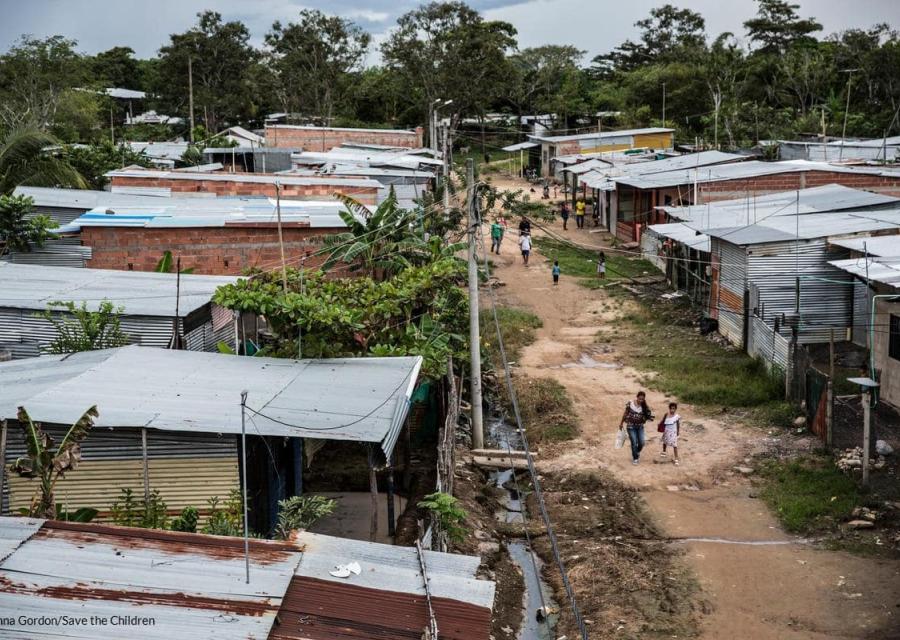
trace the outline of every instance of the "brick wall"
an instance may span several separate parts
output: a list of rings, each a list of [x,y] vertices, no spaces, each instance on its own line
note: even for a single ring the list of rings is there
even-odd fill
[[[828,184],[838,184],[849,187],[866,190],[892,196],[900,197],[900,178],[867,174],[821,171],[800,171],[736,180],[726,180],[698,185],[701,202],[706,202],[744,197],[749,193],[763,194],[816,187]]]
[[[142,187],[171,189],[172,193],[211,193],[220,196],[262,196],[275,197],[275,183],[240,181],[240,174],[236,175],[234,180],[210,179],[180,179],[150,175],[146,176],[112,176],[110,180],[113,187]],[[352,196],[364,204],[376,204],[378,187],[344,186],[340,183],[347,181],[339,178],[329,178],[315,184],[308,185],[286,184],[282,181],[281,190],[282,197],[292,199],[330,200],[336,191]],[[264,174],[252,174],[257,177]]]
[[[325,152],[346,142],[365,144],[375,144],[402,147],[419,148],[423,146],[423,127],[418,127],[413,131],[353,129],[305,128],[275,125],[266,127],[266,145],[270,147],[298,147],[306,151]]]
[[[174,257],[180,257],[182,269],[193,268],[195,273],[211,275],[240,275],[245,268],[256,267],[267,269],[279,268],[281,264],[277,229],[276,225],[232,226],[216,228],[190,228],[156,229],[113,227],[84,227],[81,232],[82,245],[92,247],[92,258],[87,262],[87,267],[123,270],[152,271],[166,250],[171,251]],[[321,248],[325,236],[340,231],[333,229],[312,229],[308,227],[284,226],[283,231],[286,260],[289,266],[297,266],[300,258],[316,252]],[[308,258],[304,265],[315,268],[325,260],[322,255]]]

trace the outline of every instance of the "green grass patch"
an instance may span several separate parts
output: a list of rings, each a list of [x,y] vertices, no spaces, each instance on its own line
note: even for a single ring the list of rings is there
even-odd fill
[[[527,311],[509,307],[499,307],[496,312],[507,357],[511,361],[517,360],[523,348],[536,340],[535,330],[543,326],[542,320],[537,316]],[[487,350],[496,369],[503,369],[493,316],[491,310],[482,310],[480,318],[482,342],[483,346]]]
[[[764,408],[783,423],[788,407],[783,405],[784,385],[781,379],[770,374],[763,362],[739,351],[727,349],[696,333],[691,326],[670,325],[663,309],[657,311],[641,306],[623,316],[622,321],[631,325],[637,334],[631,339],[635,364],[639,369],[655,372],[654,376],[648,377],[648,383],[655,388],[678,397],[681,401],[714,407],[745,408]]]
[[[861,497],[855,481],[838,470],[829,458],[810,456],[787,461],[769,460],[764,462],[759,470],[764,483],[760,496],[774,511],[789,532],[808,534],[830,530],[849,517],[854,507],[860,503]]]
[[[530,443],[535,444],[564,441],[575,437],[578,432],[577,422],[572,401],[563,385],[551,378],[516,377],[514,383],[520,411]]]
[[[600,250],[592,250],[579,247],[547,237],[535,237],[534,242],[537,250],[551,261],[558,260],[560,264],[562,277],[591,278],[590,284],[596,284],[599,280],[596,273],[598,257]],[[626,257],[612,252],[606,252],[607,280],[628,279],[652,274],[656,271],[650,263],[643,259]]]

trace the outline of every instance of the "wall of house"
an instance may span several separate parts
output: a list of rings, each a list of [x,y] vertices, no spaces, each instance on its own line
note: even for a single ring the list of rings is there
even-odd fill
[[[874,338],[874,353],[875,367],[880,373],[880,398],[900,410],[900,361],[889,356],[889,344],[890,340],[889,327],[890,315],[900,316],[900,301],[894,301],[880,298],[876,303],[876,314]],[[886,294],[897,293],[897,289],[890,289],[883,287],[877,294]]]
[[[375,144],[400,147],[421,148],[423,144],[423,127],[418,127],[413,131],[335,128],[303,127],[287,125],[272,125],[265,128],[266,145],[270,147],[295,147],[307,151],[325,152],[346,142],[365,144]]]
[[[233,180],[193,178],[188,179],[164,177],[150,175],[146,176],[111,176],[111,185],[113,189],[124,187],[157,188],[170,189],[173,195],[181,193],[196,193],[213,194],[218,197],[243,196],[276,197],[275,182],[242,181],[240,175],[235,175]],[[336,191],[352,196],[364,204],[376,204],[378,191],[378,187],[374,185],[370,187],[346,186],[340,178],[332,178],[311,184],[281,184],[281,197],[289,199],[330,200]]]
[[[179,433],[148,429],[147,445],[150,489],[159,491],[170,516],[175,516],[186,506],[196,507],[202,514],[209,509],[209,498],[218,497],[223,503],[231,490],[239,488],[237,440],[234,436],[219,436],[215,434]],[[141,436],[139,429],[102,429],[94,428],[82,445],[82,460],[77,469],[60,480],[56,487],[55,499],[73,510],[82,507],[93,507],[99,510],[98,520],[109,520],[112,503],[122,500],[122,489],[131,489],[136,500],[143,500],[143,470]],[[8,474],[8,493],[3,496],[2,513],[9,514],[28,507],[37,486],[37,480],[22,478],[15,474]],[[23,439],[11,435],[20,433],[19,427],[10,426],[6,464],[25,454]],[[46,425],[45,428],[58,443],[68,427],[60,425]]]
[[[241,275],[245,269],[254,267],[268,269],[280,266],[281,257],[276,224],[247,226],[234,225],[215,228],[171,228],[83,227],[81,233],[81,244],[92,247],[92,256],[87,265],[92,268],[144,271],[152,271],[167,250],[181,259],[182,269],[193,268],[195,273],[211,275]],[[289,266],[298,266],[300,258],[311,255],[304,263],[307,267],[316,267],[324,261],[324,256],[311,256],[321,248],[325,237],[345,229],[312,229],[308,227],[284,226],[283,231],[285,257]]]
[[[723,180],[698,185],[699,203],[744,197],[749,193],[763,194],[816,187],[831,184],[838,184],[849,187],[900,197],[900,177],[890,177],[867,174],[852,174],[841,172],[817,171],[800,171],[736,180]]]

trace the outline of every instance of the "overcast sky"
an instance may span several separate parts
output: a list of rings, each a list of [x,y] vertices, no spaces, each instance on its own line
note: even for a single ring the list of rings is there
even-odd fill
[[[195,14],[205,9],[217,10],[227,19],[241,19],[249,28],[257,45],[274,20],[290,21],[302,7],[316,8],[350,18],[374,34],[379,42],[399,15],[420,3],[407,0],[209,0],[202,2],[185,0],[0,0],[0,51],[5,51],[24,33],[41,37],[60,34],[76,40],[82,52],[93,53],[121,45],[130,46],[141,57],[152,56],[168,39],[169,34],[185,31],[195,22]],[[520,48],[549,44],[571,44],[587,51],[589,57],[608,51],[636,32],[632,23],[646,16],[651,8],[664,4],[666,0],[472,0],[469,4],[483,12],[488,18],[508,21],[517,28]],[[823,24],[825,33],[884,22],[900,29],[900,0],[796,0],[802,16],[814,16]],[[709,34],[727,31],[743,34],[742,22],[756,13],[754,0],[671,0],[678,6],[688,6],[705,16]]]

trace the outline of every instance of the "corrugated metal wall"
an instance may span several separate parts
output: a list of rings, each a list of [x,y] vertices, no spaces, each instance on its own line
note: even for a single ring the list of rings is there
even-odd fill
[[[48,320],[35,316],[37,312],[30,310],[0,308],[0,348],[9,349],[14,359],[38,356],[45,350],[56,336],[56,330]],[[160,317],[123,315],[120,319],[121,328],[129,338],[129,343],[158,347],[166,347],[172,335],[172,318]],[[229,325],[214,331],[212,320],[208,320],[193,330],[184,335],[186,348],[195,351],[216,351],[218,341],[224,341],[233,347],[233,330]],[[183,332],[184,323],[182,318],[181,324]]]
[[[851,277],[846,273],[828,264],[828,260],[837,260],[847,256],[847,251],[828,251],[826,239],[819,239],[772,243],[751,247],[748,253],[748,276],[759,289],[759,301],[764,310],[764,321],[772,327],[776,317],[795,312],[796,277],[800,275],[800,325],[798,340],[801,344],[829,342],[831,327],[840,335],[852,322],[853,290]],[[789,330],[782,329],[782,335],[789,336]]]
[[[773,365],[779,366],[783,372],[788,370],[790,354],[790,344],[787,338],[777,333],[759,317],[750,317],[748,352],[751,356],[761,359],[771,371]]]
[[[871,309],[871,292],[864,282],[858,279],[854,279],[853,290],[852,326],[851,338],[853,343],[863,347],[867,347],[869,338],[866,324],[870,321]]]
[[[92,252],[90,247],[81,246],[79,238],[60,238],[48,240],[42,247],[34,247],[28,252],[13,251],[2,258],[11,263],[82,268],[86,266],[86,262],[91,259]]]
[[[745,248],[723,241],[714,238],[711,249],[721,258],[719,277],[718,305],[719,317],[719,331],[733,344],[743,348],[743,329],[744,325],[743,308],[744,293],[747,286],[747,256]]]
[[[224,501],[232,489],[239,488],[237,438],[212,434],[171,433],[148,429],[148,464],[151,490],[158,489],[171,514],[175,514],[188,505],[202,510],[207,507],[210,498],[217,497]],[[94,429],[83,443],[83,463],[58,483],[55,499],[71,508],[93,507],[101,511],[101,517],[106,516],[113,502],[120,499],[122,489],[131,488],[137,498],[143,497],[143,473],[140,429]],[[35,481],[9,474],[3,502],[3,514],[14,513],[30,504],[36,485]],[[25,453],[22,433],[18,426],[10,425],[6,463],[10,463]],[[64,437],[65,429],[59,425],[45,427],[57,443]]]

